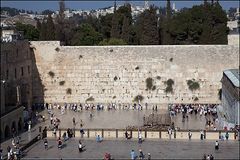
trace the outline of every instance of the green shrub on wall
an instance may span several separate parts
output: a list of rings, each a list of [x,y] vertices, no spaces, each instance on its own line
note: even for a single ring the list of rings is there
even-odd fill
[[[144,97],[141,95],[137,95],[136,97],[135,95],[134,102],[136,102],[141,101],[139,102],[143,101]]]
[[[88,98],[87,97],[86,102],[90,101],[94,101],[94,98],[92,96]]]
[[[194,101],[198,101],[199,100],[197,96],[196,98],[195,96]]]
[[[54,72],[50,71],[49,70],[48,75],[52,78],[54,78],[55,74]]]
[[[65,83],[65,81],[60,81],[59,84],[61,86],[63,86]]]
[[[165,83],[164,81],[165,85],[167,85],[167,87],[165,89],[165,93],[173,93],[173,89],[174,81],[172,79],[168,79]]]
[[[159,80],[162,78],[159,76],[156,77],[158,81]]]
[[[118,78],[116,75],[114,78],[114,80],[115,82]]]
[[[66,91],[67,94],[71,95],[72,93],[72,89],[71,88],[67,88]]]
[[[153,85],[153,79],[150,77],[146,79],[146,86],[147,90],[152,90],[154,86]]]
[[[199,82],[195,81],[195,79],[191,79],[193,80],[188,80],[187,83],[189,90],[194,91],[200,89],[200,86]]]

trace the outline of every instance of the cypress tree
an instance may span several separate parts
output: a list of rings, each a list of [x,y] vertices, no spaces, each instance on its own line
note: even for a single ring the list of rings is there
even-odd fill
[[[120,36],[119,23],[117,13],[115,13],[112,18],[112,22],[111,33],[111,38],[119,38]]]
[[[208,1],[207,3],[207,0],[204,0],[204,5],[207,5]]]
[[[147,45],[154,45],[159,44],[158,29],[157,24],[157,20],[156,9],[154,6],[150,6],[150,8],[144,11],[140,16],[137,23],[138,23],[138,34],[139,42],[142,46],[144,44]]]
[[[46,40],[55,40],[55,29],[54,25],[53,20],[50,14],[49,13],[47,20],[46,27],[47,31]]]
[[[46,19],[44,17],[42,24],[41,23],[40,36],[40,40],[46,40],[47,31],[46,22],[45,24]]]
[[[167,19],[170,19],[172,14],[172,12],[170,0],[167,0]]]
[[[37,23],[36,26],[39,32],[40,32],[41,28],[41,24],[39,20],[40,19],[37,19]]]
[[[65,5],[64,0],[60,0],[59,5],[59,15],[57,17],[57,25],[58,23],[56,30],[56,39],[59,40],[60,40],[61,44],[65,44],[65,38],[64,27],[65,29],[64,21],[65,15],[64,13],[65,9]]]
[[[128,43],[129,42],[130,30],[130,25],[129,20],[125,15],[124,17],[122,29],[122,32],[121,37],[124,41]]]

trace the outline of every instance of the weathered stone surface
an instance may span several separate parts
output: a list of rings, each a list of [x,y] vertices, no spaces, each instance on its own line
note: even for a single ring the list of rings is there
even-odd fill
[[[172,46],[168,45],[164,46],[70,46],[60,46],[58,41],[32,41],[31,44],[35,48],[34,52],[38,69],[41,76],[42,82],[46,89],[44,93],[45,101],[51,103],[59,102],[60,103],[68,102],[74,103],[85,102],[86,99],[92,96],[94,99],[94,103],[108,103],[112,102],[121,103],[132,103],[135,96],[142,95],[144,98],[143,102],[152,103],[194,103],[194,97],[198,97],[197,103],[218,103],[218,91],[221,87],[221,79],[223,70],[231,68],[239,68],[239,47],[235,45],[190,45]],[[194,79],[199,82],[200,86],[199,90],[193,92],[188,89],[187,80]],[[166,86],[164,82],[171,78],[174,82],[173,89],[173,94],[166,94],[165,91]],[[156,89],[151,91],[146,91],[146,79],[149,77],[153,78]],[[67,96],[66,92],[67,88],[71,88],[72,94]],[[48,74],[49,71],[55,72],[55,75],[52,79]],[[59,84],[60,81],[65,81],[65,84],[61,86]],[[60,48],[57,53],[56,48]],[[160,79],[156,79],[159,75]],[[111,48],[114,51],[110,52]]]

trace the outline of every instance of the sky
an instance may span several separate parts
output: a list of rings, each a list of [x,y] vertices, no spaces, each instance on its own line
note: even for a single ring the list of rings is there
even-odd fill
[[[58,10],[59,6],[58,4],[59,0],[51,1],[46,0],[38,1],[19,1],[5,0],[1,0],[1,7],[10,7],[19,9],[30,10],[39,12],[44,10],[47,9],[54,10]],[[65,4],[66,8],[75,9],[79,9],[88,10],[102,8],[106,7],[113,6],[114,1],[113,0],[103,1],[75,1],[69,1],[65,0]],[[203,3],[203,0],[202,1],[194,0],[188,1],[172,0],[171,3],[175,3],[176,8],[179,9],[185,7],[192,7],[193,5],[197,5]],[[222,7],[226,10],[227,10],[231,7],[239,7],[239,1],[237,0],[231,0],[227,1],[227,0],[223,1],[219,0]],[[149,4],[153,4],[157,6],[166,6],[166,0],[165,1],[163,0],[159,1],[155,0],[157,1],[149,1]],[[133,1],[127,0],[132,4],[137,5],[144,6],[144,1]],[[117,0],[117,4],[122,4],[126,1],[119,1]]]

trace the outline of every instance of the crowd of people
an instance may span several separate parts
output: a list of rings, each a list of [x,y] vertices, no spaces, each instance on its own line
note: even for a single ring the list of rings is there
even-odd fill
[[[201,117],[205,117],[206,123],[206,128],[209,129],[217,130],[216,125],[217,122],[218,124],[217,106],[219,105],[215,104],[169,104],[169,108],[170,116],[173,117],[179,115],[177,114],[182,114],[182,122],[188,121],[190,115],[195,115],[195,116],[199,115]]]
[[[56,108],[62,111],[60,112],[63,114],[64,114],[66,110],[71,110],[77,112],[79,112],[85,110],[99,110],[97,111],[106,110],[118,110],[116,109],[128,110],[132,109],[133,110],[143,110],[144,108],[147,109],[151,109],[155,111],[159,110],[157,105],[151,105],[151,106],[147,103],[143,104],[137,103],[131,103],[133,104],[127,103],[118,103],[120,104],[113,103],[103,104],[97,103],[99,104],[89,103],[83,103],[85,104],[79,103],[80,104],[74,103],[67,103],[61,104],[53,103],[46,103],[44,104],[37,104],[33,105],[32,109],[35,110],[40,110],[44,109],[51,110]]]

